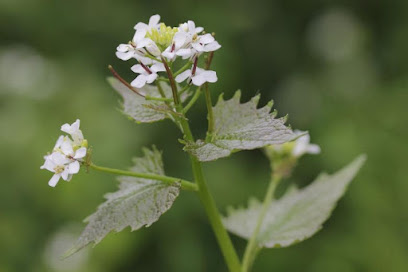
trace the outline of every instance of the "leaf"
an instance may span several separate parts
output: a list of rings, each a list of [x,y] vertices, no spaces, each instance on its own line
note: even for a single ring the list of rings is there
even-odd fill
[[[348,185],[355,176],[367,158],[363,154],[341,170],[332,175],[322,174],[310,185],[303,189],[299,190],[291,190],[278,200],[274,200],[269,207],[257,238],[258,246],[270,248],[279,247],[286,247],[309,238],[322,228],[322,224],[327,220],[335,207],[337,202],[344,193]],[[248,208],[230,209],[227,217],[223,221],[227,229],[233,233],[245,239],[249,239],[254,231],[258,217],[262,208],[262,203],[256,200],[250,199]]]
[[[148,100],[132,91],[118,80],[112,77],[108,77],[108,81],[111,85],[123,98],[123,112],[132,119],[139,123],[149,123],[162,120],[170,117],[173,112],[173,109],[169,107],[162,101]],[[146,85],[138,90],[141,94],[150,96],[151,97],[162,98],[156,86]],[[172,98],[172,92],[170,86],[166,83],[162,82],[161,85],[167,98]],[[182,102],[186,100],[191,93],[185,92],[181,97]]]
[[[148,227],[153,223],[157,221],[161,215],[169,209],[179,194],[180,188],[178,184],[170,185],[158,181],[140,178],[122,176],[118,178],[120,182],[118,191],[105,195],[106,201],[98,207],[97,211],[84,220],[89,223],[73,247],[67,253],[65,257],[69,256],[91,243],[98,244],[109,232],[118,232],[130,225],[132,231],[136,230],[144,226]],[[164,175],[161,153],[157,149],[153,148],[154,150],[144,149],[144,157],[133,159],[135,165],[130,170],[137,172],[150,173]]]
[[[208,137],[206,141],[200,140],[194,143],[187,143],[184,149],[195,156],[201,161],[211,161],[228,156],[233,152],[241,150],[249,150],[259,148],[273,144],[281,144],[292,140],[298,137],[289,127],[285,126],[286,118],[281,118],[275,119],[276,111],[270,113],[273,103],[271,102],[258,110],[257,107],[260,97],[259,95],[254,97],[248,102],[240,104],[240,91],[237,91],[233,98],[225,101],[221,95],[215,107],[213,107],[214,121],[214,133]]]

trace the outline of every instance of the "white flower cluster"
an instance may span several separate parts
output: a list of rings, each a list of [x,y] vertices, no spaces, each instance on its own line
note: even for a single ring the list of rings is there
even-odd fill
[[[147,84],[153,83],[158,78],[158,72],[165,72],[165,67],[160,59],[164,58],[168,62],[173,62],[179,57],[192,63],[192,67],[177,76],[175,80],[180,83],[188,79],[188,82],[200,87],[204,82],[217,82],[216,72],[212,71],[208,71],[197,67],[198,58],[201,54],[214,51],[221,47],[211,34],[200,34],[205,30],[201,27],[196,27],[194,21],[189,21],[180,25],[179,27],[168,27],[164,23],[160,23],[160,15],[151,16],[148,24],[142,23],[136,24],[134,28],[136,31],[132,40],[127,44],[120,44],[117,48],[116,56],[123,60],[135,59],[140,63],[133,66],[131,70],[139,75],[131,83],[132,87],[140,88]]]
[[[65,181],[70,181],[73,175],[79,172],[80,164],[87,154],[87,142],[84,138],[81,130],[79,129],[80,125],[80,120],[76,120],[72,125],[67,124],[61,125],[61,130],[72,137],[61,135],[58,139],[51,154],[44,156],[45,162],[40,168],[48,170],[54,173],[53,177],[49,181],[49,186],[55,187],[61,177]]]

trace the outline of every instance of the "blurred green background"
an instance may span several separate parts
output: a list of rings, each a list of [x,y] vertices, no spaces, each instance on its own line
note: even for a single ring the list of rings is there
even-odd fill
[[[222,92],[229,98],[236,89],[243,89],[243,101],[261,91],[263,104],[273,98],[281,116],[289,113],[289,123],[295,128],[310,131],[313,142],[322,146],[322,155],[303,158],[291,181],[305,186],[322,170],[336,171],[360,153],[367,153],[368,161],[322,231],[309,240],[289,248],[262,251],[253,271],[408,271],[408,182],[407,178],[408,128],[408,1],[400,0],[379,1],[347,0],[269,1],[265,0],[193,1],[182,0],[170,1],[55,1],[1,0],[0,5],[0,166],[1,172],[0,207],[0,271],[107,271],[227,271],[198,198],[193,194],[183,192],[170,211],[151,227],[131,233],[129,229],[117,234],[112,234],[94,248],[90,248],[65,261],[60,261],[59,256],[79,234],[84,225],[81,221],[103,201],[103,194],[115,190],[116,182],[113,176],[96,173],[81,173],[68,184],[62,180],[55,189],[46,185],[52,173],[38,169],[43,162],[42,156],[51,149],[60,132],[59,125],[80,118],[82,130],[94,149],[94,161],[101,165],[122,168],[130,167],[132,156],[141,155],[141,147],[156,144],[163,152],[167,174],[191,178],[189,161],[178,142],[179,132],[169,121],[148,125],[137,125],[125,118],[119,111],[118,96],[106,83],[107,65],[112,64],[128,81],[133,79],[129,64],[115,58],[115,46],[132,38],[134,25],[140,21],[147,22],[150,15],[158,13],[169,26],[191,19],[208,31],[214,31],[223,47],[216,53],[213,67],[218,73],[219,81],[211,86],[214,100]],[[246,204],[248,193],[261,198],[267,185],[269,172],[268,163],[261,151],[245,151],[205,166],[206,175],[220,210],[224,212],[228,205]],[[189,114],[196,136],[205,134],[205,104],[201,101]],[[232,237],[241,254],[246,244],[242,239]]]

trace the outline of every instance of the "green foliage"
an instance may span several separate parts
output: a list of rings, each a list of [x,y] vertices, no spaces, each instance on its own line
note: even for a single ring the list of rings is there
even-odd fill
[[[286,247],[304,240],[314,235],[317,231],[321,229],[322,225],[329,217],[337,202],[344,193],[347,187],[364,163],[366,158],[363,154],[341,170],[332,175],[322,174],[311,184],[305,188],[300,190],[296,189],[290,190],[281,198],[272,202],[269,207],[257,238],[258,246],[270,248],[279,247]],[[236,209],[230,209],[228,215],[223,221],[228,230],[243,238],[249,239],[254,231],[260,213],[262,208],[262,203],[254,199],[250,200],[248,208]]]
[[[110,76],[107,80],[110,84],[123,98],[123,112],[132,119],[139,123],[150,123],[163,120],[167,118],[171,118],[171,114],[175,114],[172,108],[162,101],[153,100],[149,100],[139,95],[132,91],[118,80]],[[139,92],[152,98],[162,98],[161,94],[156,86],[146,85],[143,88],[139,89]],[[172,98],[172,92],[169,84],[162,82],[161,84],[163,92],[166,98]],[[180,97],[183,102],[190,94],[187,92]]]
[[[107,201],[100,205],[95,213],[84,220],[89,223],[73,247],[66,255],[69,256],[73,254],[90,243],[98,244],[107,234],[113,231],[119,232],[129,225],[132,231],[136,230],[144,226],[148,227],[153,223],[157,221],[161,215],[169,209],[179,194],[180,188],[177,184],[173,185],[166,184],[159,181],[125,176],[117,178],[120,180],[119,191],[105,195]],[[135,165],[130,169],[135,172],[159,174],[164,175],[161,153],[155,147],[151,150],[144,148],[144,157],[133,159]]]
[[[201,161],[211,161],[228,156],[233,152],[241,150],[249,150],[259,148],[273,144],[281,144],[292,140],[297,137],[289,127],[285,126],[286,118],[275,118],[277,111],[270,113],[273,103],[271,102],[258,110],[257,107],[260,96],[258,95],[254,97],[249,101],[241,104],[240,99],[241,94],[238,90],[231,100],[224,100],[221,94],[215,107],[213,107],[214,117],[214,131],[212,135],[209,135],[205,141],[199,140],[195,143],[187,143],[184,149],[194,155]]]

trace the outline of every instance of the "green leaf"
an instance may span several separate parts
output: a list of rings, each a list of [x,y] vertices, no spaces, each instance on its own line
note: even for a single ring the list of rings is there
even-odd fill
[[[270,248],[279,247],[286,247],[309,238],[322,228],[322,224],[329,218],[338,201],[344,193],[348,185],[355,176],[364,163],[366,159],[363,154],[341,170],[332,175],[322,174],[310,185],[303,189],[293,189],[289,191],[281,198],[272,202],[263,221],[257,240],[258,246]],[[245,239],[249,239],[254,231],[258,217],[262,208],[262,203],[256,200],[250,200],[248,208],[230,209],[227,217],[222,220],[229,231]]]
[[[118,80],[112,77],[108,77],[108,81],[113,88],[123,97],[123,112],[132,119],[139,123],[149,123],[162,120],[167,118],[171,118],[171,114],[175,111],[163,101],[148,100],[132,91]],[[156,86],[146,85],[138,90],[141,94],[156,98],[162,98]],[[170,85],[162,81],[161,85],[166,98],[172,98],[172,93]],[[182,102],[186,100],[190,93],[186,92],[181,96]],[[173,107],[173,102],[169,104]]]
[[[132,231],[136,230],[144,226],[148,227],[153,223],[157,221],[161,215],[169,209],[179,194],[180,188],[178,184],[169,185],[158,181],[140,178],[122,176],[118,178],[120,182],[118,191],[105,195],[107,200],[99,206],[96,212],[84,220],[89,223],[73,247],[67,253],[65,257],[69,256],[91,243],[98,244],[109,232],[118,232],[130,225]],[[131,168],[132,171],[164,175],[161,153],[157,149],[153,148],[153,150],[148,149],[144,149],[144,157],[133,159],[135,166]]]
[[[276,119],[276,111],[270,113],[273,103],[271,102],[258,110],[257,107],[260,96],[255,96],[248,102],[240,104],[240,91],[237,91],[232,99],[225,101],[221,95],[215,107],[213,107],[214,121],[214,133],[208,136],[205,141],[201,140],[194,143],[187,143],[184,149],[195,156],[201,161],[211,161],[228,156],[233,152],[241,150],[249,150],[259,148],[273,144],[281,144],[292,140],[297,137],[289,127],[285,126],[286,118],[280,118]]]

